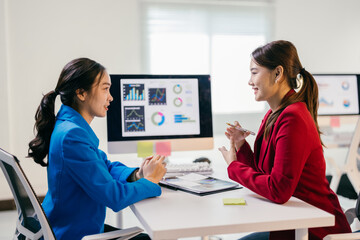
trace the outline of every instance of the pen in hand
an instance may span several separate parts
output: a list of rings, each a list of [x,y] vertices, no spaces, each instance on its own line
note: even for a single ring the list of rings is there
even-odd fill
[[[252,135],[255,135],[255,133],[249,130],[245,129],[241,127],[239,127],[229,123],[225,123],[228,125],[236,129],[240,130],[244,132],[248,132]]]

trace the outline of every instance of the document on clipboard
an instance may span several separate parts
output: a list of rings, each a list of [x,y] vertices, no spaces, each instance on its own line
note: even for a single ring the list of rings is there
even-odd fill
[[[219,179],[194,173],[190,173],[182,176],[176,176],[162,179],[160,182],[160,185],[166,187],[176,190],[180,190],[191,193],[203,196],[204,195],[212,194],[220,192],[225,191],[233,190],[242,188],[238,183],[232,182]]]

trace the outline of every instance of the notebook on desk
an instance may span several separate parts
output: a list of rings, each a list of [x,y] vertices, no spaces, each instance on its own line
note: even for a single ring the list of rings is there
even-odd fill
[[[203,196],[204,195],[212,194],[220,192],[225,191],[233,190],[243,188],[239,184],[232,182],[219,179],[194,173],[190,173],[182,176],[177,176],[166,178],[160,181],[160,185],[166,187],[176,190],[180,190],[191,193]]]

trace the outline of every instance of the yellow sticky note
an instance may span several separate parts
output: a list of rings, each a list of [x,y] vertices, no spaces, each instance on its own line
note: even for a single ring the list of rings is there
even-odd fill
[[[226,205],[246,205],[246,201],[242,198],[223,198],[223,204]]]
[[[153,154],[153,149],[154,143],[152,142],[138,142],[137,147],[137,149],[138,157],[143,157],[141,158],[147,157]]]
[[[171,154],[171,142],[156,142],[155,147],[155,153],[159,155],[168,156],[172,155]]]

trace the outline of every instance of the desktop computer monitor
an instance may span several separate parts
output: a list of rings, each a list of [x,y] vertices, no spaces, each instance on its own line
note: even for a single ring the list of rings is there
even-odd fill
[[[113,100],[108,109],[107,118],[108,150],[109,154],[128,153],[137,153],[137,147],[139,142],[144,141],[151,141],[155,143],[161,141],[168,141],[171,145],[171,151],[204,150],[213,148],[213,133],[211,103],[210,75],[126,75],[110,74],[112,85],[110,89]]]
[[[318,115],[321,116],[348,115],[356,115],[360,114],[360,75],[354,74],[313,74],[314,78],[318,84],[319,96],[319,104]]]

